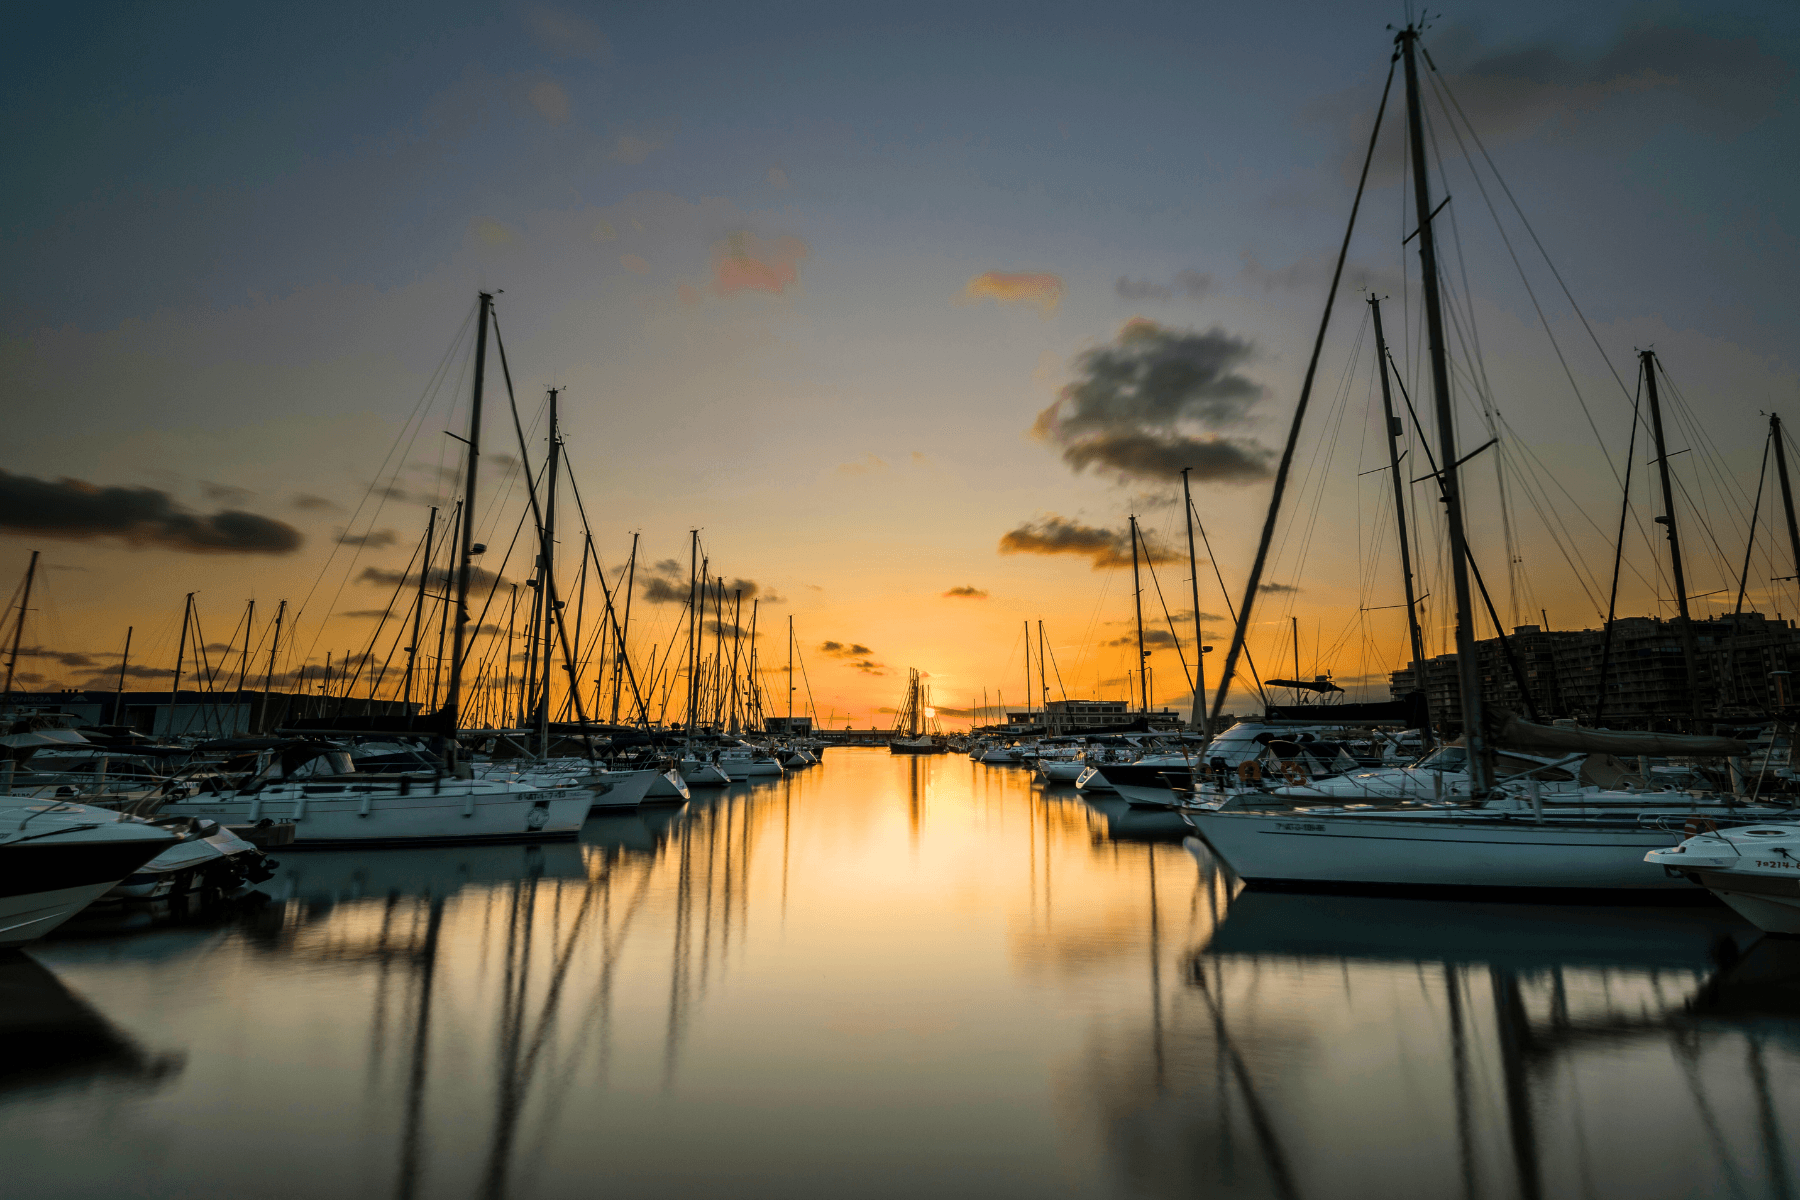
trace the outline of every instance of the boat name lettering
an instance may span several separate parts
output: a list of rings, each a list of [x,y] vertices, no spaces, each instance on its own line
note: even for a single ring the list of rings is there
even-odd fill
[[[1297,823],[1277,822],[1277,829],[1284,831],[1324,832],[1326,826],[1321,823]]]
[[[1766,868],[1796,870],[1800,868],[1800,861],[1760,860],[1756,860],[1756,867],[1761,868]]]

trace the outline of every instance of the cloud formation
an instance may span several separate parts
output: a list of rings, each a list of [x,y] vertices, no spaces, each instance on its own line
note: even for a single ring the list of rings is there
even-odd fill
[[[599,59],[608,52],[608,42],[598,25],[588,18],[574,13],[542,6],[532,6],[525,11],[526,22],[536,44],[542,49],[559,58]]]
[[[1125,477],[1165,479],[1190,466],[1197,481],[1247,482],[1267,477],[1273,451],[1250,438],[1223,436],[1214,431],[1242,424],[1265,390],[1236,369],[1253,355],[1252,344],[1217,327],[1205,332],[1176,331],[1139,317],[1125,323],[1112,343],[1086,352],[1076,361],[1077,378],[1035,419],[1032,435],[1060,447],[1065,462],[1078,473],[1089,468],[1115,471]]]
[[[1131,565],[1133,558],[1129,527],[1122,530],[1088,526],[1052,513],[1044,517],[1024,523],[1002,535],[998,549],[1001,554],[1065,555],[1088,558],[1094,570]],[[1138,552],[1140,560],[1161,563],[1169,560],[1169,555],[1151,539],[1147,531],[1140,528]]]
[[[1020,303],[1036,305],[1044,316],[1048,316],[1056,310],[1065,292],[1064,283],[1060,277],[1051,273],[1016,273],[989,271],[977,275],[970,279],[958,297],[958,303],[976,303],[983,299],[991,298],[999,304]]]
[[[710,290],[715,296],[727,297],[747,290],[779,295],[798,282],[799,264],[810,254],[806,243],[789,235],[766,240],[746,231],[740,231],[715,244],[712,254],[712,279]]]
[[[335,511],[340,507],[333,501],[323,497],[306,493],[298,493],[293,497],[292,502],[293,507],[305,511]]]
[[[942,594],[944,598],[956,598],[985,599],[989,597],[988,591],[967,585],[961,585],[952,587]]]
[[[847,644],[833,640],[821,642],[818,648],[820,653],[828,657],[844,660],[846,664],[863,673],[873,675],[885,675],[887,671],[885,665],[874,661],[872,657],[873,651],[867,646],[853,642]]]
[[[347,530],[340,531],[337,540],[340,545],[368,547],[372,548],[390,546],[396,543],[397,535],[392,529],[372,530],[360,534],[352,534]]]
[[[1213,282],[1211,275],[1192,269],[1184,269],[1176,274],[1170,286],[1146,280],[1136,280],[1121,275],[1114,284],[1116,294],[1125,299],[1134,301],[1147,300],[1169,301],[1177,297],[1197,301],[1210,292]]]
[[[177,504],[167,492],[147,487],[99,486],[67,477],[51,481],[0,471],[0,528],[46,537],[80,540],[112,537],[134,545],[210,554],[289,554],[304,541],[299,531],[284,522],[238,510],[224,510],[211,514],[196,514]]]
[[[561,124],[569,119],[571,107],[569,97],[565,89],[555,80],[545,80],[538,83],[529,90],[527,98],[531,106],[552,124]]]
[[[1143,642],[1146,649],[1173,648],[1178,646],[1177,639],[1166,629],[1146,628],[1143,635]],[[1104,645],[1108,647],[1135,647],[1138,641],[1134,632],[1108,641]]]

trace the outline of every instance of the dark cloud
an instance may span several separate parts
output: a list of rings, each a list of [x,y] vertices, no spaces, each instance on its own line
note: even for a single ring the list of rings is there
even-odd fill
[[[235,504],[242,504],[255,497],[256,493],[246,488],[207,481],[201,481],[201,491],[207,500],[220,503]]]
[[[1452,23],[1433,31],[1426,46],[1451,94],[1485,143],[1491,146],[1540,134],[1559,140],[1601,141],[1626,147],[1658,135],[1671,124],[1685,125],[1713,138],[1732,139],[1779,109],[1794,69],[1777,54],[1764,51],[1754,37],[1726,38],[1675,20],[1653,18],[1624,23],[1606,45],[1585,53],[1563,40],[1494,45],[1469,23]],[[1339,161],[1345,178],[1353,183],[1362,166],[1376,90],[1365,86],[1355,92],[1326,97],[1307,106],[1314,118],[1333,129],[1343,148]],[[1399,179],[1405,147],[1402,107],[1390,102],[1388,128],[1382,130],[1370,183],[1390,183]],[[1433,101],[1431,120],[1444,119]],[[1671,7],[1651,11],[1673,15]]]
[[[1172,648],[1179,644],[1174,636],[1166,629],[1152,629],[1144,630],[1143,641],[1146,649]],[[1136,647],[1137,639],[1135,633],[1123,636],[1104,643],[1107,647]]]
[[[52,660],[66,667],[79,668],[100,666],[94,661],[95,656],[86,653],[55,650],[40,646],[21,646],[17,652],[20,658],[39,658]],[[114,654],[99,657],[118,657]]]
[[[1242,424],[1265,390],[1236,370],[1254,354],[1252,344],[1217,327],[1205,332],[1175,331],[1139,318],[1126,323],[1112,343],[1083,354],[1077,362],[1077,378],[1065,387],[1058,400],[1038,415],[1032,434],[1061,447],[1064,460],[1078,472],[1093,466],[1129,476],[1163,478],[1192,466],[1195,479],[1240,482],[1267,477],[1273,452],[1250,439],[1221,437],[1214,431],[1198,437],[1182,429],[1192,424],[1213,431]]]
[[[1003,535],[998,548],[1001,554],[1067,555],[1088,558],[1094,570],[1131,565],[1133,559],[1129,528],[1116,530],[1089,526],[1051,514],[1045,517],[1027,522]],[[1156,545],[1144,530],[1140,529],[1138,555],[1153,562],[1169,561],[1168,553]]]
[[[1286,267],[1270,268],[1259,261],[1247,250],[1242,256],[1243,263],[1237,278],[1240,283],[1269,292],[1303,291],[1322,295],[1328,288],[1336,267],[1336,251],[1324,251],[1297,259]],[[1390,268],[1349,261],[1345,265],[1340,290],[1372,292],[1380,294],[1398,294],[1403,290],[1404,282],[1400,273]]]
[[[436,497],[421,492],[416,494],[396,483],[391,484],[375,485],[371,490],[373,495],[394,501],[430,504]]]
[[[356,578],[356,582],[397,587],[403,585],[416,588],[419,582],[418,571],[407,573],[369,565]],[[497,578],[495,574],[478,566],[470,566],[470,594],[487,589],[495,584]],[[455,585],[455,571],[435,567],[430,573],[427,586],[441,588]],[[497,580],[502,587],[512,582],[502,577]]]
[[[1162,477],[1178,475],[1183,467],[1190,467],[1193,479],[1223,482],[1250,482],[1267,477],[1274,451],[1248,439],[1136,433],[1128,434],[1104,434],[1080,440],[1064,449],[1063,458],[1077,471],[1094,466],[1140,477]]]
[[[989,595],[988,591],[967,585],[958,585],[950,588],[943,594],[943,598],[957,598],[986,599]]]
[[[146,487],[98,486],[66,477],[50,482],[0,470],[0,527],[44,537],[84,540],[112,536],[138,546],[152,546],[194,553],[235,554],[288,554],[298,549],[303,540],[300,532],[286,523],[246,512],[226,509],[209,515],[189,512],[163,491]]]
[[[384,547],[393,545],[397,540],[397,535],[394,530],[383,529],[381,530],[371,530],[360,535],[352,534],[345,530],[340,532],[337,538],[339,544],[351,546],[372,547]]]
[[[306,493],[298,493],[292,499],[292,505],[296,508],[306,511],[337,511],[340,507],[335,502],[323,497]]]
[[[1122,298],[1135,301],[1142,300],[1167,301],[1179,297],[1198,301],[1211,290],[1213,284],[1212,275],[1186,268],[1175,275],[1172,284],[1168,285],[1121,276],[1115,282],[1115,292]]]
[[[338,613],[339,617],[352,619],[381,618],[392,615],[393,610],[389,609],[378,610],[374,609],[364,609],[346,611]]]
[[[174,669],[136,664],[128,664],[123,671],[127,679],[170,679],[174,674]],[[115,686],[121,672],[117,666],[99,669],[88,679],[87,684],[93,686],[105,681],[111,681]]]
[[[1295,585],[1284,584],[1277,582],[1267,582],[1260,585],[1259,590],[1266,593],[1282,594],[1297,593],[1303,589]]]
[[[640,585],[640,597],[648,602],[661,604],[670,603],[686,604],[690,598],[690,588],[687,582],[676,583],[660,575],[651,575],[643,579]]]
[[[873,675],[884,675],[888,673],[886,665],[873,660],[871,647],[855,642],[845,643],[833,640],[828,640],[819,644],[818,649],[821,654],[844,661],[847,665],[863,673]]]
[[[702,628],[706,634],[720,636],[727,639],[741,637],[747,639],[751,637],[751,632],[748,626],[715,620],[703,622]]]

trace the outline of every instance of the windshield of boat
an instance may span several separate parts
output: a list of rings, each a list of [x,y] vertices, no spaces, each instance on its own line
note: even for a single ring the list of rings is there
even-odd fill
[[[1424,758],[1417,764],[1418,768],[1442,771],[1463,771],[1466,767],[1468,757],[1464,747],[1443,747]]]

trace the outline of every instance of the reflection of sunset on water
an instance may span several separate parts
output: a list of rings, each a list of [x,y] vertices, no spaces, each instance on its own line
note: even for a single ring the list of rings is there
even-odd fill
[[[1793,1104],[1794,1029],[1780,1016],[1745,1023],[1762,979],[1800,976],[1725,910],[1586,910],[1241,893],[1198,843],[1183,846],[1179,818],[1034,784],[1026,770],[835,747],[822,767],[674,807],[590,820],[579,845],[287,854],[262,903],[128,937],[91,923],[36,951],[74,1003],[56,1021],[106,1023],[108,1041],[167,1064],[150,1087],[90,1066],[80,1089],[0,1092],[21,1181],[59,1180],[56,1195],[100,1196],[119,1171],[207,1181],[198,1194],[269,1194],[272,1179],[306,1178],[308,1192],[585,1196],[599,1179],[624,1194],[967,1194],[996,1177],[1023,1195],[1559,1194],[1586,1179],[1629,1179],[1633,1196],[1685,1196],[1767,1178]],[[66,1136],[111,1111],[89,1186],[66,1176]]]

